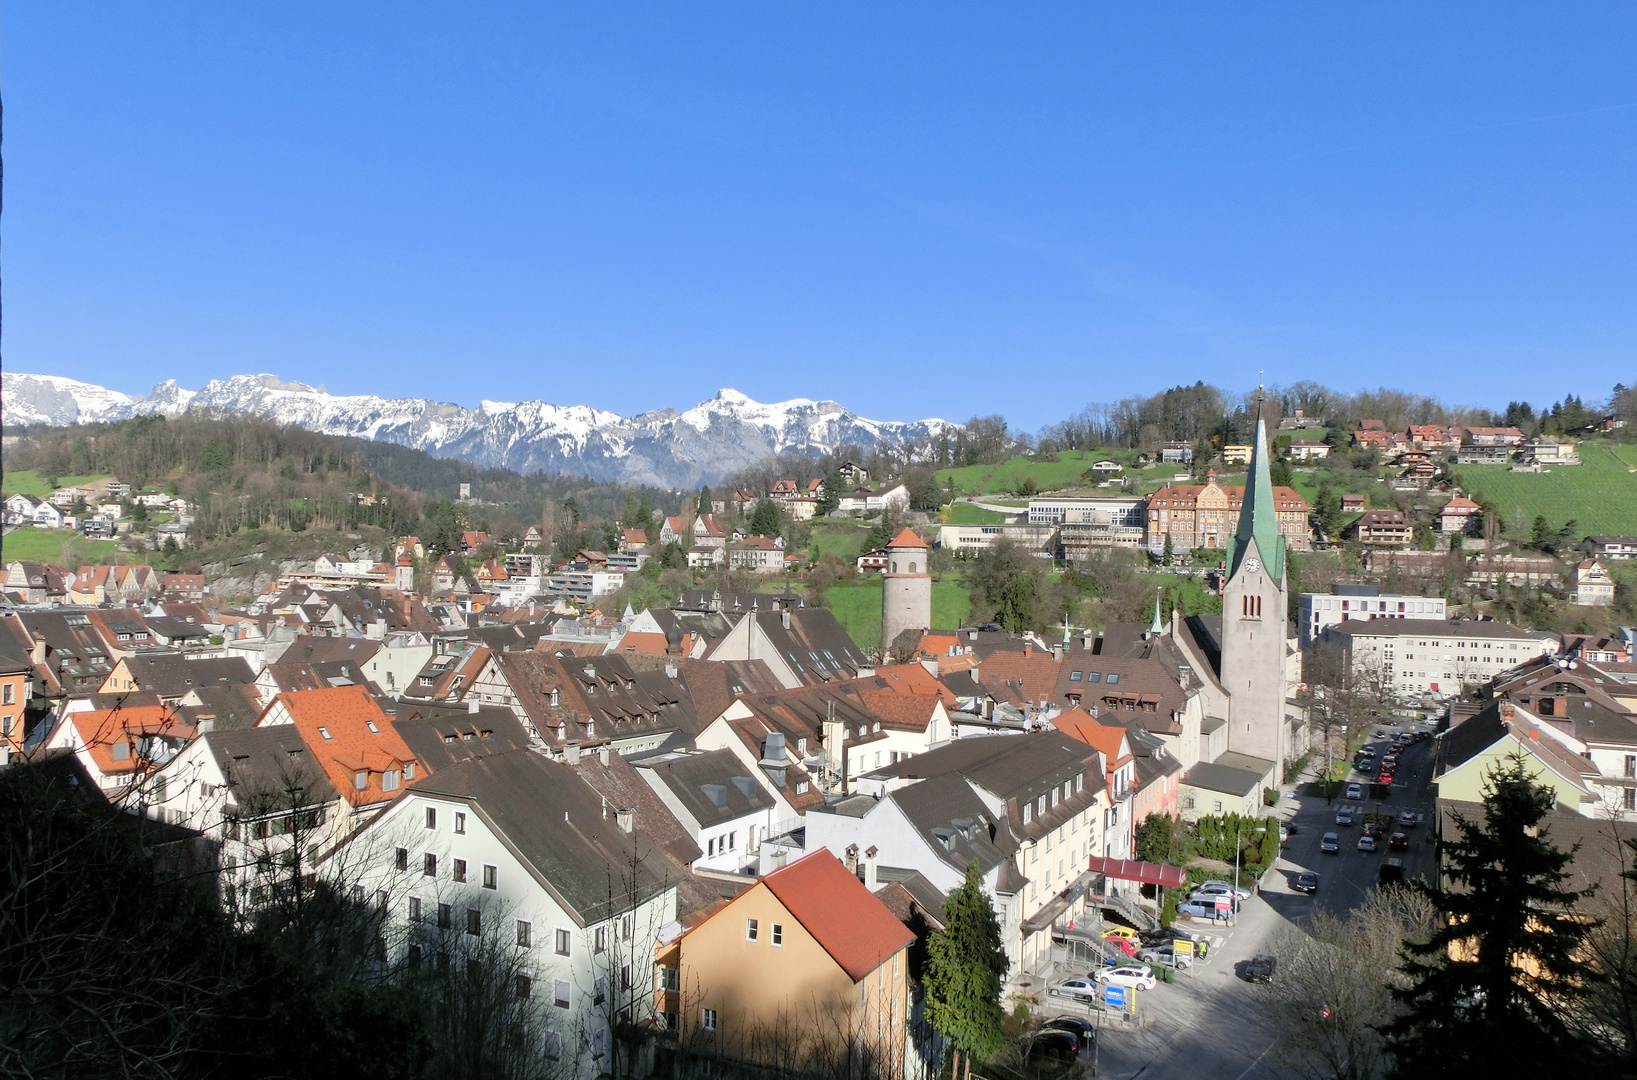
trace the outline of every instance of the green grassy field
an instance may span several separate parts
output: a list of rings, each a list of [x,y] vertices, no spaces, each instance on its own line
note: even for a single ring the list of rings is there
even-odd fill
[[[977,525],[1004,524],[1008,516],[1000,512],[986,509],[967,503],[953,503],[947,509],[945,523],[953,525]]]
[[[63,544],[67,542],[73,545],[75,556],[66,568],[73,569],[80,565],[96,563],[117,549],[115,542],[110,540],[87,541],[83,536],[64,530],[51,530],[31,528],[19,528],[0,538],[0,561],[7,562],[18,560],[43,561],[60,565]]]
[[[7,495],[19,493],[41,498],[48,496],[54,489],[32,470],[4,471],[0,478],[0,491]],[[76,486],[105,478],[106,474],[67,476],[58,479],[58,487]]]
[[[1221,609],[1221,598],[1210,593],[1205,587],[1203,578],[1171,574],[1140,575],[1139,580],[1149,583],[1151,588],[1165,587],[1166,597],[1161,616],[1168,619],[1171,606],[1178,606],[1185,616],[1211,612],[1219,613]]]
[[[1572,519],[1577,522],[1576,537],[1596,534],[1637,535],[1637,446],[1596,441],[1581,445],[1581,466],[1558,466],[1545,473],[1509,473],[1504,465],[1454,466],[1462,487],[1475,499],[1492,501],[1498,507],[1508,537],[1527,539],[1534,517],[1542,514],[1554,529]]]
[[[810,545],[814,561],[828,554],[833,554],[845,562],[851,562],[862,552],[867,528],[835,523],[826,523],[814,527]]]
[[[855,585],[833,587],[828,594],[830,608],[857,644],[867,651],[879,648],[882,587],[878,577]],[[964,623],[971,603],[966,589],[957,581],[939,581],[933,583],[932,608],[932,629],[955,629]]]
[[[1057,462],[1035,460],[1031,457],[1019,456],[995,466],[979,465],[940,470],[936,474],[941,488],[953,480],[957,494],[1007,494],[1016,492],[1025,479],[1032,479],[1040,492],[1093,485],[1100,480],[1132,474],[1141,477],[1148,474],[1134,468],[1138,450],[1091,450],[1087,451],[1062,451]],[[1126,466],[1127,474],[1096,474],[1083,481],[1082,476],[1094,462],[1106,458],[1116,460]]]

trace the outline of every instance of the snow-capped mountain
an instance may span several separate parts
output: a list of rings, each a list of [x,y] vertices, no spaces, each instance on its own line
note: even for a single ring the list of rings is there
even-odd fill
[[[63,377],[7,373],[0,375],[4,425],[46,424],[55,426],[111,421],[152,413],[175,415],[190,409],[216,409],[251,413],[324,433],[387,441],[450,457],[527,472],[580,473],[594,478],[683,488],[711,482],[773,454],[793,449],[829,450],[846,443],[866,448],[924,441],[953,426],[944,421],[891,422],[863,419],[834,402],[802,399],[763,405],[729,388],[683,413],[665,409],[629,418],[583,406],[483,401],[476,410],[421,398],[392,399],[371,395],[342,396],[268,375],[243,375],[212,381],[198,391],[183,390],[169,380],[141,398]]]

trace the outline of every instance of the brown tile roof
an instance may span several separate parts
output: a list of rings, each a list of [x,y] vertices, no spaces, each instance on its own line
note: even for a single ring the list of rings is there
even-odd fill
[[[1050,700],[1058,680],[1059,663],[1050,651],[1026,644],[1021,649],[991,652],[978,666],[979,677],[985,681],[999,679],[1014,687],[1030,705],[1037,705],[1044,700]]]
[[[819,850],[761,879],[764,884],[854,981],[859,981],[914,941],[915,937],[829,850]]]

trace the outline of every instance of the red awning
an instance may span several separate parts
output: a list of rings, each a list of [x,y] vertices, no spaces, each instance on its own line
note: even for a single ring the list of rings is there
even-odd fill
[[[1094,873],[1101,873],[1110,878],[1166,887],[1182,887],[1187,879],[1184,870],[1170,865],[1102,857],[1091,857],[1088,869]]]

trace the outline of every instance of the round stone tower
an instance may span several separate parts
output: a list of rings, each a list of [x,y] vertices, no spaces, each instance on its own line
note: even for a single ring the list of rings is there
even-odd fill
[[[899,635],[906,630],[926,631],[930,626],[931,581],[928,571],[929,550],[925,542],[909,528],[905,528],[887,545],[887,566],[883,574],[883,608],[881,642],[884,657],[888,656]]]

